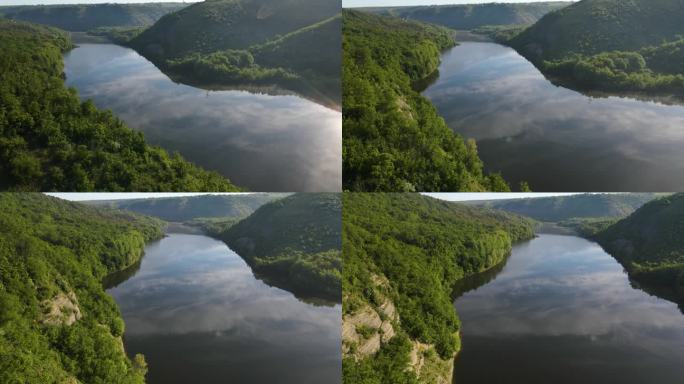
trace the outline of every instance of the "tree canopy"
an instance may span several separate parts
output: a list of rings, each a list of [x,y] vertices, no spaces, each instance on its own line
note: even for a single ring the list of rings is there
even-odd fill
[[[499,175],[484,175],[482,163],[478,156],[475,141],[466,141],[449,129],[432,104],[411,86],[434,72],[440,63],[440,52],[455,44],[450,30],[442,27],[354,11],[343,11],[343,186],[346,191],[457,191],[509,190],[508,186]]]
[[[144,359],[140,354],[132,361],[126,356],[121,339],[124,329],[124,323],[113,298],[105,293],[101,281],[108,274],[121,270],[137,262],[142,255],[145,242],[162,237],[163,223],[158,220],[130,213],[106,209],[99,209],[38,194],[24,193],[1,193],[0,199],[0,274],[0,383],[56,383],[71,382],[92,383],[143,383],[146,370]]]
[[[239,189],[217,173],[206,171],[186,161],[178,154],[171,155],[161,148],[147,145],[142,133],[129,128],[109,111],[100,110],[90,101],[81,102],[75,90],[64,86],[62,53],[74,47],[67,34],[54,28],[0,19],[0,94],[0,189],[32,191],[234,191]]]

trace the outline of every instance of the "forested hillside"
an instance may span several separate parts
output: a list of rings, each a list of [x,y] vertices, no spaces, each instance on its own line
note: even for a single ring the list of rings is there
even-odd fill
[[[103,206],[130,211],[160,218],[166,221],[183,222],[198,218],[221,218],[225,217],[244,218],[248,216],[261,206],[271,201],[285,196],[285,194],[275,194],[255,193],[253,194],[206,195],[139,199],[129,199],[105,201],[93,201],[88,204],[99,206]]]
[[[412,84],[430,75],[438,68],[441,51],[455,44],[450,30],[442,27],[354,11],[343,11],[343,184],[346,191],[457,191],[508,190],[508,186],[499,175],[485,175],[474,141],[466,141],[449,129],[432,104],[412,88]]]
[[[574,218],[605,218],[612,217],[619,218],[627,216],[646,203],[656,198],[658,194],[652,193],[621,193],[619,194],[584,194],[564,196],[543,197],[475,202],[473,204],[483,205],[488,207],[507,211],[529,217],[539,221],[558,222]]]
[[[0,14],[7,18],[52,26],[69,31],[87,31],[101,27],[123,27],[146,26],[151,25],[167,13],[183,8],[186,4],[179,2],[177,3],[113,4],[81,4],[59,5],[35,5],[4,7],[0,7]]]
[[[342,267],[341,260],[341,212],[342,206],[340,194],[319,194],[303,193],[289,196],[263,205],[247,218],[232,226],[218,237],[222,239],[236,252],[248,262],[256,274],[273,284],[305,297],[322,298],[339,302],[341,288],[340,279]]]
[[[442,25],[453,29],[464,30],[469,30],[484,26],[507,25],[521,25],[532,24],[551,11],[565,7],[572,2],[556,2],[510,3],[465,4],[453,5],[440,5],[418,6],[371,8],[362,8],[361,10],[375,13]]]
[[[180,81],[207,86],[251,84],[275,84],[301,93],[323,103],[340,103],[340,39],[339,0],[210,0],[195,4],[163,17],[155,24],[131,40],[128,44]]]
[[[684,2],[677,0],[582,0],[572,5],[544,16],[540,21],[511,39],[508,43],[533,62],[547,74],[562,84],[575,88],[613,92],[625,91],[652,94],[667,94],[684,95],[684,62],[682,56],[684,25],[681,21],[684,16]]]
[[[622,264],[634,280],[655,288],[654,293],[660,296],[678,303],[684,309],[684,193],[679,193],[657,199],[645,205],[626,218],[598,233],[595,237],[602,246]]]
[[[450,382],[454,355],[460,349],[459,320],[453,308],[451,294],[455,283],[464,277],[484,271],[504,261],[514,242],[534,237],[534,222],[527,218],[499,211],[447,202],[416,194],[344,193],[343,198],[343,383],[429,383]]]
[[[143,355],[136,355],[132,362],[126,357],[121,339],[124,329],[124,322],[112,297],[105,293],[100,280],[107,275],[125,268],[141,258],[145,242],[162,237],[162,221],[129,213],[85,206],[38,194],[21,194],[1,193],[0,199],[0,315],[0,383],[143,383],[147,369]]]
[[[110,112],[97,109],[91,101],[81,102],[74,89],[67,89],[64,84],[62,54],[73,46],[66,33],[56,29],[22,22],[0,19],[0,119],[0,189],[36,191],[89,191],[93,190],[120,191],[233,191],[238,189],[217,173],[204,171],[175,154],[171,155],[160,148],[147,145],[142,133],[130,129]]]

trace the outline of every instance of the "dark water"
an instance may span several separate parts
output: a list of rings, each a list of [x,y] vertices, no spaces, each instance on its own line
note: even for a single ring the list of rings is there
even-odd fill
[[[299,301],[290,293],[266,285],[255,278],[246,263],[222,242],[201,235],[171,234],[162,240],[148,246],[144,257],[134,276],[108,291],[120,306],[126,324],[125,345],[128,355],[143,353],[149,366],[148,384],[182,383],[312,383],[341,383],[340,329],[341,306],[316,306]]]
[[[525,179],[534,191],[641,191],[684,190],[684,106],[672,106],[617,97],[593,98],[552,84],[529,62],[512,49],[494,43],[466,42],[443,54],[438,78],[424,93],[435,105],[450,127],[465,137],[477,139],[480,155],[488,171],[500,171],[506,179],[514,185]]]
[[[515,246],[511,256],[503,268],[473,283],[482,285],[455,300],[455,306],[462,322],[462,350],[456,360],[454,382],[459,384],[520,383],[537,384],[562,383],[682,384],[684,378],[684,317],[675,304],[655,297],[631,286],[621,266],[597,244],[577,237],[544,234],[534,240]]]
[[[174,83],[151,63],[131,49],[109,44],[83,44],[64,56],[67,85],[77,88],[82,99],[92,99],[98,107],[110,109],[132,128],[143,131],[149,142],[180,153],[187,159],[205,168],[218,171],[236,184],[254,191],[339,191],[341,187],[341,113],[296,96],[274,96],[243,91],[209,91]]]

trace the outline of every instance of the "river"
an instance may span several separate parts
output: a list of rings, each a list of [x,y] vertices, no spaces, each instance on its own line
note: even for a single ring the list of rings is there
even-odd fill
[[[300,384],[341,383],[340,321],[341,305],[318,306],[302,302],[288,292],[269,286],[255,278],[248,264],[222,242],[202,235],[170,233],[166,238],[147,245],[144,258],[119,284],[107,291],[115,299],[121,310],[125,323],[124,345],[129,356],[143,353],[150,368],[147,377],[148,384],[199,383],[296,383]]]
[[[684,316],[675,304],[648,294],[632,285],[622,267],[596,243],[574,236],[543,234],[533,240],[516,245],[506,263],[490,272],[470,279],[471,287],[466,281],[460,289],[464,294],[456,299],[454,304],[462,323],[462,350],[455,360],[454,383],[510,383],[547,384],[606,383],[641,384],[646,383],[679,384],[684,377]]]
[[[488,42],[464,42],[443,54],[438,77],[423,93],[436,107],[450,128],[465,137],[476,139],[480,155],[488,171],[499,172],[514,186],[526,180],[534,191],[624,191],[683,190],[684,184],[684,106],[663,104],[629,98],[612,97],[602,98],[592,97],[552,84],[528,61],[511,48]]]
[[[66,84],[77,89],[82,99],[91,99],[99,108],[110,109],[130,127],[142,131],[149,143],[160,146],[172,152],[177,151],[187,159],[204,168],[217,171],[237,185],[253,191],[283,192],[302,191],[341,191],[341,113],[295,95],[271,95],[240,90],[209,91],[174,82],[149,61],[131,49],[111,44],[82,44],[64,55]]]

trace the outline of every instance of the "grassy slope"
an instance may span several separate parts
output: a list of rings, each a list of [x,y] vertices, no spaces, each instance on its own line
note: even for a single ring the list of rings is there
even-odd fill
[[[450,30],[436,26],[354,11],[343,11],[343,161],[344,189],[355,191],[454,191],[507,190],[508,186],[499,176],[484,176],[474,141],[465,141],[449,129],[432,104],[412,88],[412,83],[425,78],[438,68],[441,51],[455,45]]]
[[[282,194],[270,194],[259,193],[255,194],[233,195],[211,195],[159,198],[101,201],[93,201],[89,204],[100,206],[107,206],[113,208],[126,210],[146,215],[158,217],[166,221],[183,222],[199,218],[217,218],[228,217],[243,218],[248,216],[265,203],[283,196]]]
[[[557,222],[575,218],[593,218],[624,217],[630,214],[647,202],[656,198],[658,194],[650,193],[630,193],[628,194],[587,194],[564,196],[518,199],[485,201],[476,203],[492,208],[499,209],[526,216],[540,221]]]
[[[537,3],[500,3],[478,4],[452,5],[424,6],[396,7],[368,9],[372,12],[425,22],[442,25],[455,29],[473,29],[484,26],[501,25],[530,24],[534,23],[547,13],[571,4],[570,2],[539,2]]]
[[[339,3],[335,0],[214,0],[195,4],[166,16],[127,43],[158,65],[168,71],[178,79],[198,85],[216,86],[222,84],[234,85],[245,84],[277,84],[327,104],[331,101],[339,106],[339,66],[340,58],[339,20],[334,18],[339,14]],[[237,50],[243,57],[238,60],[231,59]]]
[[[415,194],[345,193],[343,212],[343,311],[345,322],[370,308],[386,319],[390,318],[395,335],[370,357],[359,352],[360,346],[350,340],[348,331],[344,341],[344,383],[414,383],[417,379],[414,370],[408,369],[410,351],[419,341],[431,346],[425,353],[433,362],[441,360],[449,366],[454,353],[459,349],[458,333],[460,324],[452,305],[451,294],[456,282],[465,277],[488,269],[502,262],[509,253],[512,243],[533,237],[534,224],[531,220],[508,213],[447,202]],[[437,382],[425,379],[435,372],[425,367],[420,375],[420,382]],[[387,332],[357,326],[356,333]],[[392,317],[388,302],[396,306],[398,317]],[[433,364],[442,368],[444,364]]]
[[[2,193],[0,199],[0,276],[0,383],[65,383],[69,382],[94,383],[143,383],[146,369],[143,358],[136,355],[135,362],[129,360],[122,347],[123,321],[113,299],[104,292],[101,281],[107,274],[120,270],[136,262],[142,255],[145,242],[162,236],[163,222],[129,213],[95,208],[37,194],[18,194]],[[71,325],[63,325],[62,320],[51,323],[45,322],[48,302],[58,297],[73,294],[71,301],[79,308],[81,317]],[[67,316],[73,312],[62,306],[63,315]]]
[[[98,110],[90,101],[82,103],[74,90],[64,86],[62,53],[73,47],[68,36],[59,30],[37,25],[0,19],[0,97],[0,170],[0,188],[14,190],[50,190],[73,191],[99,190],[116,191],[186,191],[191,190],[229,191],[238,189],[217,173],[204,171],[176,155],[170,155],[160,148],[147,145],[142,134],[127,127],[110,112]]]
[[[684,95],[684,66],[681,59],[684,48],[684,25],[681,21],[684,11],[684,3],[678,0],[583,0],[565,8],[548,14],[535,24],[512,38],[507,42],[558,82],[572,88],[613,92],[627,91],[636,93]]]
[[[151,25],[167,13],[175,11],[186,6],[184,3],[127,4],[89,4],[67,5],[42,5],[34,6],[0,7],[0,11],[6,18],[48,25],[70,31],[87,31],[101,27],[130,27]]]
[[[255,272],[277,286],[282,287],[302,296],[340,301],[341,249],[341,199],[339,194],[297,194],[263,205],[247,218],[232,226],[219,237],[250,264]]]
[[[600,244],[620,262],[634,279],[658,287],[663,287],[656,294],[684,305],[684,194],[679,193],[669,196],[663,197],[646,204],[629,216],[595,235]]]

